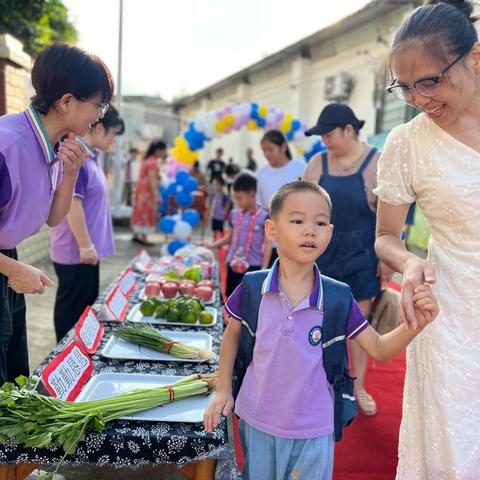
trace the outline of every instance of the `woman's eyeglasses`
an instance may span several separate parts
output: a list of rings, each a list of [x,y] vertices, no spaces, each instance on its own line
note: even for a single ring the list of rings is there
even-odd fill
[[[439,94],[440,88],[440,83],[447,72],[450,69],[466,54],[462,53],[451,63],[441,71],[439,75],[419,80],[411,84],[404,84],[396,83],[398,79],[394,79],[386,89],[389,93],[394,93],[398,98],[410,104],[413,100],[413,89],[422,95],[428,97],[433,97]]]
[[[79,97],[81,101],[82,100],[91,103],[97,107],[99,111],[102,116],[106,114],[107,110],[108,112],[109,104],[107,103],[98,103],[92,100],[81,97]]]

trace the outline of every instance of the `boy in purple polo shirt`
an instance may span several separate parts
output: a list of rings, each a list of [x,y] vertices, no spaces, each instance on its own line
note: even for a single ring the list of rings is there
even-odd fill
[[[230,230],[228,234],[212,244],[205,244],[210,248],[218,248],[229,243],[229,250],[227,256],[227,278],[226,295],[229,296],[241,282],[244,274],[248,271],[255,271],[268,266],[271,254],[271,243],[265,240],[264,225],[269,213],[257,206],[256,198],[257,192],[257,180],[253,175],[244,173],[238,176],[233,185],[233,196],[237,207],[231,211],[229,220]]]
[[[304,181],[295,181],[282,186],[273,196],[270,208],[271,218],[265,222],[266,236],[271,241],[277,242],[279,258],[272,267],[263,285],[253,357],[248,367],[235,404],[235,412],[240,418],[240,429],[246,460],[243,478],[259,480],[298,478],[321,480],[331,479],[333,471],[334,415],[332,388],[326,377],[322,356],[323,292],[321,275],[314,261],[325,251],[330,241],[334,225],[330,225],[331,203],[328,194],[316,184]],[[369,325],[356,302],[352,299],[345,336],[357,342],[375,359],[385,361],[399,353],[438,314],[438,307],[429,287],[425,285],[418,288],[414,297],[420,328],[412,331],[403,325],[383,336],[378,335]],[[223,337],[220,355],[217,395],[205,413],[204,423],[207,432],[216,428],[220,414],[229,415],[234,403],[232,392],[232,372],[240,341],[242,310],[242,285],[239,285],[227,302],[226,309],[231,319]]]

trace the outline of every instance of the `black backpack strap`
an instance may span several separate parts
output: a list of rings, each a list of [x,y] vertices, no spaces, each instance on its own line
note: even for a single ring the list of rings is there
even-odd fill
[[[255,342],[255,337],[257,326],[259,309],[262,296],[261,292],[263,284],[270,270],[261,270],[253,272],[247,272],[242,279],[242,326],[239,347],[234,368],[233,389],[233,396],[236,398],[248,366],[252,359]]]
[[[323,344],[322,342],[324,366],[327,378],[334,391],[334,419],[335,441],[341,440],[343,428],[351,422],[355,416],[356,410],[353,394],[353,379],[349,376],[348,367],[348,352],[346,342],[347,323],[352,303],[351,291],[349,286],[322,275],[322,282],[324,293]]]

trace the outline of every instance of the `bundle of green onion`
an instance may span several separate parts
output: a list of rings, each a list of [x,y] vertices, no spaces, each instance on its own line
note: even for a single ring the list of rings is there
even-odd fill
[[[42,395],[35,391],[35,380],[22,377],[16,379],[18,386],[6,381],[0,389],[0,443],[10,439],[27,447],[45,447],[53,444],[63,449],[65,453],[54,472],[49,473],[43,478],[51,480],[67,455],[75,452],[78,443],[84,439],[86,434],[91,431],[99,432],[103,430],[107,422],[141,411],[193,396],[210,392],[216,386],[216,374],[202,375],[196,374],[184,378],[168,386],[146,389],[139,389],[101,400],[82,402],[69,402]]]
[[[179,358],[204,361],[216,358],[216,355],[211,351],[187,345],[183,343],[174,341],[170,338],[162,333],[150,324],[142,325],[123,325],[118,327],[113,333],[117,336],[132,343],[140,345],[162,353],[166,353]]]

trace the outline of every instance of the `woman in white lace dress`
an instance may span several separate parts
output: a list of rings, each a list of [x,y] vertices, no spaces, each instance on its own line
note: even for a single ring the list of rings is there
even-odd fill
[[[413,120],[392,130],[379,163],[377,193],[379,200],[376,249],[380,258],[403,275],[400,315],[405,323],[415,324],[412,294],[414,288],[424,282],[434,283],[434,293],[439,300],[440,313],[436,321],[414,340],[408,349],[397,475],[397,480],[480,480],[480,46],[471,18],[472,6],[463,1],[450,1],[420,7],[405,20],[395,35],[389,61],[392,78],[389,90],[423,112]],[[424,260],[407,251],[400,237],[408,207],[415,200],[427,218],[431,234],[428,259]]]

